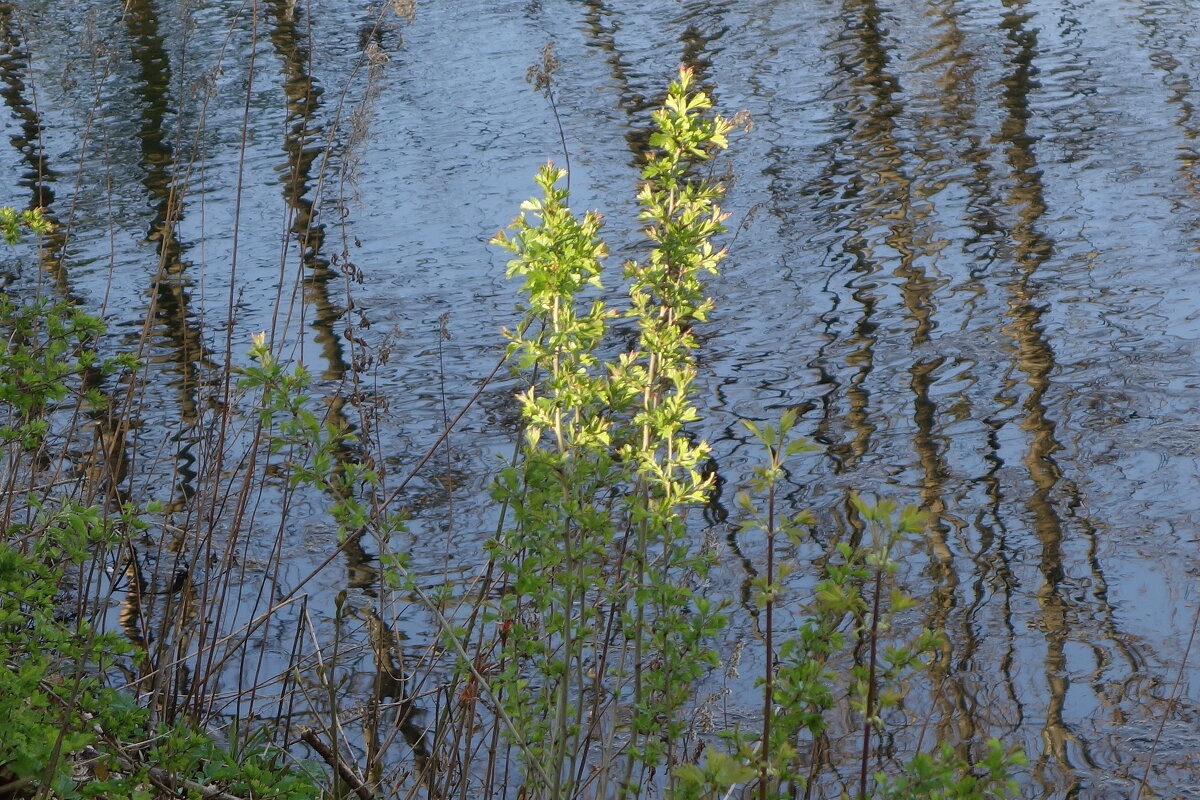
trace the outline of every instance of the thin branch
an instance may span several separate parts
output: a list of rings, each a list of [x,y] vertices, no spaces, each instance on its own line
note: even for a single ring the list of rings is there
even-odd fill
[[[335,754],[331,748],[320,739],[312,729],[305,729],[300,734],[300,738],[328,763],[362,800],[378,800],[377,796],[368,788],[349,765]]]

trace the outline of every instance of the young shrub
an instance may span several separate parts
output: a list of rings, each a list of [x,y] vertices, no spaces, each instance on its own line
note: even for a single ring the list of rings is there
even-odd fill
[[[536,177],[542,195],[523,204],[524,213],[495,241],[515,253],[507,274],[522,279],[527,317],[511,341],[521,368],[530,371],[533,385],[520,397],[526,434],[519,461],[500,475],[494,495],[513,510],[513,525],[493,543],[492,556],[509,583],[495,609],[502,656],[494,687],[527,755],[525,785],[538,796],[567,797],[582,791],[582,781],[599,764],[598,785],[588,792],[633,794],[662,765],[677,759],[694,680],[717,661],[705,643],[724,623],[716,609],[690,587],[708,565],[688,544],[687,512],[705,501],[710,486],[700,467],[709,447],[686,437],[683,426],[698,418],[691,399],[695,374],[693,325],[702,321],[712,304],[702,295],[700,274],[715,269],[723,254],[710,240],[723,230],[719,183],[698,174],[697,167],[725,145],[728,122],[707,114],[711,104],[683,69],[659,112],[639,198],[653,248],[647,260],[625,266],[639,342],[634,350],[606,360],[600,353],[609,321],[619,313],[601,300],[586,300],[588,287],[598,290],[605,251],[598,214],[572,215],[566,190],[557,186],[566,173],[548,165]]]

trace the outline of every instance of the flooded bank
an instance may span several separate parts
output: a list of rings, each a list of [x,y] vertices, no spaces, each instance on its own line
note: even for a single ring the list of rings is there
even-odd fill
[[[0,3],[1,203],[45,206],[60,231],[41,252],[41,270],[26,262],[0,265],[12,287],[73,297],[109,322],[112,347],[139,351],[135,413],[120,427],[98,433],[108,491],[168,506],[150,549],[169,583],[170,531],[214,530],[188,562],[242,571],[210,624],[225,632],[253,619],[302,584],[307,604],[290,605],[231,661],[212,660],[188,668],[222,672],[225,690],[256,683],[307,646],[297,631],[349,624],[336,597],[355,606],[362,694],[377,684],[379,621],[369,624],[379,586],[376,542],[338,547],[321,496],[286,502],[278,492],[213,492],[247,455],[228,414],[227,367],[246,364],[252,334],[263,330],[286,356],[303,359],[315,377],[312,395],[385,474],[383,497],[408,510],[404,547],[428,589],[445,583],[466,594],[483,566],[497,511],[488,499],[489,476],[516,436],[515,383],[504,370],[397,495],[390,492],[413,470],[495,365],[516,320],[516,287],[503,279],[506,255],[486,243],[531,192],[537,165],[569,149],[573,206],[602,209],[614,254],[608,286],[619,287],[619,260],[637,254],[635,191],[651,110],[681,62],[694,68],[723,112],[749,111],[754,127],[733,138],[729,167],[730,257],[710,285],[718,309],[701,337],[698,403],[705,417],[693,431],[713,444],[720,491],[706,522],[728,549],[715,584],[741,586],[761,562],[761,543],[741,536],[732,499],[761,455],[739,422],[772,420],[789,407],[819,450],[788,473],[790,504],[814,510],[816,543],[844,527],[850,491],[918,504],[933,517],[922,545],[903,574],[908,589],[929,600],[911,622],[946,634],[914,726],[926,719],[948,739],[980,733],[1023,744],[1032,756],[1024,791],[1032,797],[1126,795],[1150,764],[1149,786],[1171,796],[1196,796],[1187,732],[1199,700],[1189,651],[1198,605],[1199,22],[1184,2],[843,2],[549,1],[418,5],[412,15],[340,2],[267,2],[261,6],[131,1],[123,6]],[[562,63],[554,77],[554,108],[525,82],[526,70],[548,40]],[[392,617],[408,648],[418,653],[437,644],[428,612],[407,608]],[[242,696],[223,710],[254,714],[272,700]],[[729,631],[727,647],[755,640],[751,627]],[[398,739],[396,759],[411,759],[412,744]],[[152,622],[164,609],[125,615]]]

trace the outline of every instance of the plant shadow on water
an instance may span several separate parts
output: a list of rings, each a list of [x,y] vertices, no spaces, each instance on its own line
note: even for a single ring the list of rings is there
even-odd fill
[[[1197,25],[1182,2],[1078,4],[844,0],[798,18],[775,2],[533,3],[476,8],[272,2],[221,8],[188,1],[63,8],[0,3],[0,92],[8,118],[9,206],[41,208],[50,225],[4,256],[3,487],[7,637],[33,630],[47,658],[4,657],[12,694],[45,702],[0,738],[0,797],[105,792],[395,796],[820,796],[1002,791],[1011,770],[1025,796],[1194,795],[1195,767],[1183,744],[1191,714],[1194,542],[1195,333],[1190,270],[1198,238],[1192,102],[1200,64],[1183,45]],[[679,61],[690,95],[749,110],[755,126],[725,155],[711,138],[678,174],[653,171],[673,146],[658,117]],[[570,215],[565,182],[544,171],[524,225],[511,229],[524,324],[489,238],[547,153],[571,167],[570,197],[607,217]],[[688,212],[673,218],[654,181],[686,187]],[[679,268],[712,266],[731,251],[702,292]],[[608,249],[635,288],[594,272]],[[529,58],[549,38],[532,88],[522,85]],[[783,456],[807,436],[817,450]],[[495,331],[512,328],[508,360]]]

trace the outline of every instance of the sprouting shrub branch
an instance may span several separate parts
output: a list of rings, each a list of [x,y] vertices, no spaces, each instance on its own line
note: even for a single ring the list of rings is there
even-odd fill
[[[12,245],[18,243],[24,230],[39,234],[49,234],[52,229],[52,224],[44,215],[41,209],[31,209],[20,212],[10,206],[0,207],[0,233],[7,244]]]
[[[629,313],[639,326],[639,353],[623,365],[626,380],[639,389],[633,424],[636,437],[623,445],[622,458],[636,468],[636,488],[627,499],[634,540],[630,579],[636,591],[651,600],[637,603],[632,624],[646,634],[634,640],[635,753],[651,768],[669,756],[661,742],[676,740],[688,723],[680,716],[695,680],[717,660],[702,643],[725,623],[715,608],[680,579],[686,571],[705,574],[708,564],[687,546],[686,510],[705,503],[711,483],[700,467],[709,454],[709,445],[685,435],[685,427],[700,417],[691,399],[696,374],[694,324],[705,321],[713,303],[704,293],[703,274],[715,274],[725,251],[714,246],[711,238],[723,232],[726,215],[717,204],[725,187],[700,173],[700,166],[726,146],[730,124],[720,116],[709,114],[711,102],[703,92],[694,90],[692,72],[684,67],[669,88],[664,106],[652,114],[656,125],[638,197],[645,234],[654,245],[647,259],[625,264],[632,307]]]
[[[257,405],[259,423],[265,432],[269,451],[290,456],[287,462],[290,486],[307,485],[328,493],[332,499],[330,513],[337,524],[342,538],[362,532],[374,518],[369,507],[356,495],[359,484],[378,485],[379,475],[366,464],[344,457],[344,452],[357,441],[353,432],[321,419],[309,408],[311,377],[302,364],[289,368],[274,357],[266,343],[266,334],[254,334],[250,352],[255,364],[241,370],[239,386],[243,391],[259,388],[262,397]],[[393,515],[382,520],[391,533],[400,528],[401,520]]]
[[[1016,791],[1011,773],[1025,763],[1022,754],[989,740],[985,774],[944,744],[916,755],[890,772],[871,772],[871,740],[884,726],[883,713],[903,701],[907,677],[925,668],[925,658],[935,650],[940,638],[928,629],[900,635],[893,628],[896,617],[916,603],[896,585],[899,546],[918,537],[924,529],[924,515],[912,505],[902,508],[888,499],[871,503],[853,494],[850,503],[869,534],[860,546],[838,541],[823,560],[822,573],[794,631],[780,630],[773,613],[787,598],[786,581],[797,565],[780,557],[777,541],[782,532],[792,547],[803,547],[814,518],[806,512],[791,513],[778,509],[778,489],[788,459],[813,447],[790,435],[797,417],[788,410],[777,425],[744,424],[766,449],[766,462],[755,470],[750,492],[738,494],[746,531],[759,531],[766,536],[766,570],[753,581],[757,604],[763,609],[762,628],[764,647],[763,724],[757,741],[738,730],[732,734],[733,752],[710,751],[704,764],[683,765],[675,771],[682,784],[679,798],[714,798],[728,795],[736,785],[757,777],[758,798],[814,797],[822,768],[837,771],[838,765],[822,765],[814,749],[828,730],[833,710],[845,699],[862,718],[862,746],[858,766],[858,797],[902,798],[950,797],[974,800],[1003,797]],[[836,662],[866,650],[867,655],[844,675],[835,666]],[[800,745],[807,737],[814,751],[804,755]],[[760,510],[756,496],[763,499],[765,510]]]
[[[705,643],[724,622],[714,605],[695,594],[688,581],[708,565],[687,543],[687,510],[705,501],[710,485],[701,468],[709,447],[686,436],[684,428],[699,417],[690,399],[695,377],[693,324],[703,321],[712,303],[704,296],[700,274],[714,271],[724,253],[709,241],[722,230],[721,185],[693,173],[724,144],[728,123],[707,113],[711,102],[691,87],[691,72],[682,70],[659,113],[639,196],[652,249],[646,262],[627,264],[632,318],[639,329],[637,349],[605,359],[601,354],[613,308],[585,295],[602,290],[600,275],[605,252],[599,214],[576,216],[569,210],[564,171],[546,165],[535,178],[542,195],[522,204],[523,213],[494,241],[514,253],[507,275],[521,280],[527,309],[523,332],[509,335],[521,369],[538,371],[538,380],[520,396],[526,440],[519,463],[501,471],[494,494],[513,509],[514,525],[493,544],[492,555],[512,586],[495,609],[504,647],[500,674],[506,713],[517,723],[538,763],[525,779],[547,774],[550,785],[529,787],[544,797],[570,797],[591,751],[610,763],[626,763],[615,791],[634,794],[642,778],[633,776],[635,762],[647,774],[666,761],[688,723],[683,713],[695,679],[716,662]],[[616,712],[599,704],[597,685],[631,717],[633,738],[617,752],[612,738],[596,736],[596,716]]]

